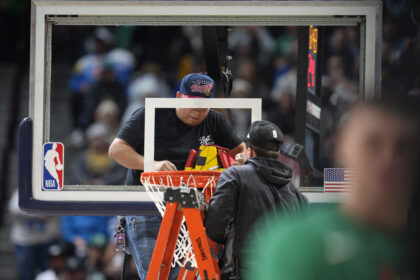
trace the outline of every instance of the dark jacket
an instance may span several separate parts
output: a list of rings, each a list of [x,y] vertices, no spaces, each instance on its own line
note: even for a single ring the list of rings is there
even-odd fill
[[[255,157],[247,160],[243,166],[230,167],[222,173],[217,183],[215,193],[211,198],[205,220],[206,231],[209,237],[214,241],[218,243],[224,244],[233,220],[234,230],[233,254],[235,258],[240,258],[247,237],[256,221],[264,214],[270,212],[278,212],[284,214],[294,214],[307,206],[307,200],[296,188],[291,181],[292,173],[291,169],[278,160],[259,157]]]

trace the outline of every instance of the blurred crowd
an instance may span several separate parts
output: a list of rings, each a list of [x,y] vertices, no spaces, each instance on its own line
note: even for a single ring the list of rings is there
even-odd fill
[[[73,64],[72,74],[68,86],[72,124],[71,132],[66,140],[66,146],[73,151],[70,162],[66,162],[69,169],[65,177],[65,185],[121,185],[124,181],[126,171],[107,156],[109,145],[122,123],[138,108],[143,106],[146,97],[174,97],[182,77],[191,72],[206,72],[200,28],[187,26],[181,27],[122,27],[74,28],[80,45],[68,55],[59,48],[53,55],[53,60],[65,61]],[[16,263],[21,279],[56,279],[119,279],[124,255],[115,252],[114,231],[117,222],[115,217],[52,217],[23,214],[17,207],[17,192],[10,201],[9,210],[14,217],[11,239],[15,247]],[[263,119],[269,120],[278,125],[285,135],[285,148],[293,144],[297,71],[297,27],[235,27],[228,35],[229,54],[233,57],[231,64],[234,79],[231,97],[236,98],[256,97],[263,99]],[[333,167],[331,156],[333,136],[341,112],[358,99],[359,75],[360,35],[358,27],[325,27],[324,36],[321,100],[322,101],[320,167]],[[390,13],[385,4],[383,24],[382,85],[385,93],[406,92],[412,95],[420,95],[420,76],[417,69],[419,64],[420,34],[418,26],[402,21],[403,15]],[[232,110],[229,117],[238,133],[243,135],[250,121],[250,113],[242,110]],[[69,27],[55,26],[57,37],[52,46],[59,47],[69,43]],[[129,261],[127,267],[128,279],[137,279],[135,266]]]
[[[80,179],[88,180],[89,174],[98,175],[91,179],[99,178],[106,184],[116,184],[123,174],[116,171],[120,168],[107,160],[105,146],[118,130],[119,125],[123,122],[137,109],[143,106],[146,97],[174,97],[182,77],[191,72],[206,72],[200,27],[122,27],[116,28],[98,27],[85,35],[81,50],[83,54],[74,64],[72,76],[69,83],[73,129],[68,138],[67,147],[81,149],[82,154],[75,163],[75,174],[84,176],[68,176],[67,180],[78,178],[71,184],[83,184]],[[295,106],[297,75],[297,27],[236,27],[231,29],[228,36],[228,49],[233,58],[230,65],[234,77],[231,98],[263,98],[263,118],[272,121],[280,127],[286,136],[285,151],[294,144]],[[327,27],[324,32],[325,40],[324,44],[321,99],[323,105],[321,143],[328,143],[328,138],[336,124],[337,115],[347,106],[358,99],[359,65],[359,32],[357,27]],[[250,112],[246,110],[230,110],[228,116],[239,135],[243,136],[250,122]],[[113,178],[102,178],[101,174],[108,174],[109,168],[115,168]],[[330,165],[328,150],[326,149],[322,167]],[[94,168],[93,164],[98,164],[101,168]]]
[[[73,128],[67,140],[67,147],[80,150],[81,155],[71,162],[75,174],[84,176],[67,176],[68,184],[83,184],[90,181],[107,184],[117,184],[122,181],[123,171],[105,156],[107,146],[123,122],[137,109],[143,106],[146,97],[174,97],[183,76],[192,72],[206,72],[200,27],[101,27],[83,31],[78,54],[83,54],[75,59],[72,76],[69,82],[70,101]],[[294,143],[296,86],[297,82],[297,27],[235,27],[228,33],[228,50],[233,59],[230,64],[234,78],[231,98],[263,98],[263,118],[277,124],[286,136],[283,150],[288,151]],[[324,27],[321,68],[321,83],[320,96],[322,107],[319,169],[333,166],[331,150],[332,136],[340,116],[359,96],[360,31],[358,27],[347,26],[343,27]],[[383,71],[383,86],[385,94],[400,92],[418,94],[420,82],[415,74],[418,60],[419,36],[416,28],[407,29],[404,33],[400,21],[385,12],[384,16],[382,65]],[[250,111],[237,109],[229,111],[229,118],[240,137],[244,134],[250,122]],[[103,177],[112,169],[114,175],[111,179]],[[57,29],[57,36],[67,32]],[[81,31],[74,26],[76,33]]]
[[[21,211],[18,206],[18,193],[16,190],[9,203],[9,209],[13,222],[11,232],[11,241],[14,245],[16,266],[18,271],[19,279],[32,280],[105,280],[120,279],[124,256],[123,252],[116,252],[116,245],[113,238],[117,221],[117,217],[91,216],[63,216],[63,217],[28,214]],[[126,279],[138,279],[134,262],[129,258],[126,265]]]

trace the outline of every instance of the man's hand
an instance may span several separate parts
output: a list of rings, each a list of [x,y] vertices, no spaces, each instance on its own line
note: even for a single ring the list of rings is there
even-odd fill
[[[236,156],[237,158],[238,154],[241,154],[246,155],[244,154],[246,151],[246,147],[244,143],[243,142],[234,148],[229,150],[229,154],[231,157],[235,157],[236,162],[237,161]],[[242,163],[243,164],[244,160]],[[237,163],[236,165],[238,165]]]
[[[175,165],[169,161],[165,160],[163,161],[155,161],[154,163],[155,171],[176,171],[177,169]]]
[[[237,154],[236,154],[235,158],[235,162],[232,163],[232,166],[237,166],[242,165],[245,163],[246,159],[246,156],[245,158],[244,153],[239,153]]]

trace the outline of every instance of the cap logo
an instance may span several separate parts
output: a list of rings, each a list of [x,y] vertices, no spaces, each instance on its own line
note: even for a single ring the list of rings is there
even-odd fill
[[[213,83],[205,81],[194,81],[192,85],[191,86],[191,92],[196,92],[204,94],[207,96],[209,96],[211,95],[211,91],[213,87]]]
[[[247,135],[247,138],[250,138],[249,132]]]
[[[272,129],[273,135],[274,138],[278,138],[277,135],[277,133],[274,129],[273,131]]]

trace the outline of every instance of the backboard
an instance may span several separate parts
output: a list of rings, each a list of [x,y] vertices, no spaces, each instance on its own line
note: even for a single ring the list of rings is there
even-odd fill
[[[142,1],[32,1],[30,87],[29,117],[22,122],[19,132],[19,173],[20,207],[29,212],[56,214],[97,214],[106,215],[129,214],[158,214],[147,194],[139,187],[119,185],[76,185],[64,184],[69,178],[65,164],[62,191],[54,191],[43,189],[44,158],[47,151],[43,149],[44,144],[50,142],[65,142],[64,139],[51,134],[56,122],[52,106],[55,92],[51,91],[56,72],[52,70],[54,62],[54,28],[61,26],[234,26],[284,26],[288,25],[303,26],[315,25],[320,26],[360,26],[360,56],[359,97],[364,98],[375,98],[379,93],[380,77],[381,8],[380,1],[266,1],[262,2],[184,1],[158,2]],[[145,131],[145,171],[153,170],[155,113],[157,108],[192,108],[245,109],[250,111],[250,121],[262,119],[262,101],[258,98],[217,98],[210,100],[184,100],[165,98],[150,98],[145,101],[146,114]],[[340,195],[311,192],[307,194],[311,202],[332,202],[338,200]],[[71,154],[66,153],[66,143],[64,143],[64,162]]]

